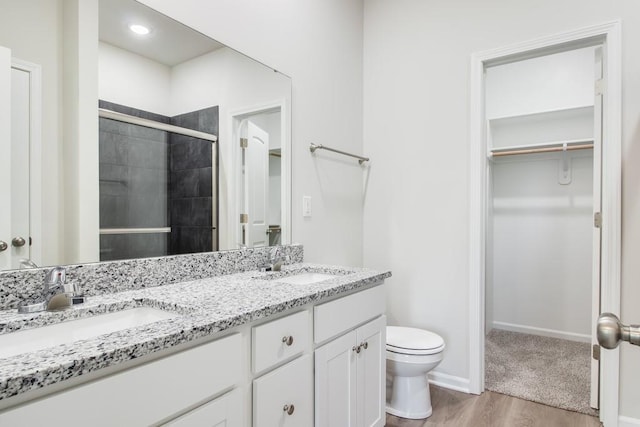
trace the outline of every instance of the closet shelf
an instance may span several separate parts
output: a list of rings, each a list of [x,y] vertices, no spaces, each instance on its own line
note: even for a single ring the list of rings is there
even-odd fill
[[[512,114],[486,118],[489,123],[522,119],[535,118],[548,115],[569,114],[587,112],[591,112],[594,107],[593,103],[588,105],[579,105],[572,107],[558,109],[537,111],[517,114]]]
[[[534,144],[495,148],[489,150],[488,155],[489,158],[514,155],[531,154],[568,151],[589,149],[593,149],[594,145],[593,137],[588,139],[581,139],[562,141],[558,141],[546,143]]]

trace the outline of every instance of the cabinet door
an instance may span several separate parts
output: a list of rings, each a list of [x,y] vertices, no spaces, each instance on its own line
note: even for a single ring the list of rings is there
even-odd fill
[[[315,351],[315,391],[316,409],[315,413],[316,427],[356,427],[356,354],[354,350],[357,336],[356,331],[352,331],[326,344]]]
[[[357,329],[357,345],[361,347],[361,351],[357,355],[357,418],[359,427],[373,427],[384,426],[385,422],[386,364],[386,316],[382,316]]]
[[[313,367],[311,355],[305,355],[253,381],[253,427],[313,427]]]
[[[164,426],[177,427],[241,427],[243,418],[242,395],[239,389],[235,389],[214,400],[203,405],[164,425]]]

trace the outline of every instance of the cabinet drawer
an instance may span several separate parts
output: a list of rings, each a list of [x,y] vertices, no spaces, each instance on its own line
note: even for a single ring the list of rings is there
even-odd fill
[[[313,368],[311,355],[305,355],[253,381],[253,427],[304,427],[313,425]]]
[[[300,354],[309,348],[310,344],[310,333],[309,322],[310,314],[307,310],[272,321],[268,323],[257,326],[252,329],[252,346],[253,350],[252,354],[253,372],[259,373],[269,368],[294,357]]]
[[[32,426],[45,425],[74,427],[79,426],[134,426],[151,425],[167,419],[199,402],[205,401],[218,393],[230,388],[240,380],[242,372],[241,359],[242,342],[238,333],[118,373],[53,394],[42,399],[0,412],[0,426]]]
[[[314,339],[315,343],[319,343],[323,342],[382,314],[384,314],[386,306],[386,295],[384,286],[380,285],[373,288],[358,292],[348,296],[314,307]]]
[[[168,427],[197,427],[214,426],[239,427],[243,425],[242,418],[243,420],[242,394],[239,389],[235,389],[218,398],[195,409],[164,425]]]

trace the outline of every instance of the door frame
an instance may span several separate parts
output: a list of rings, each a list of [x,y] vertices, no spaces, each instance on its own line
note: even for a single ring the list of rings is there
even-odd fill
[[[29,253],[29,259],[39,265],[43,265],[43,246],[42,225],[43,219],[42,212],[42,69],[41,65],[33,63],[12,57],[11,67],[29,73],[30,80],[30,115],[29,124],[30,130],[29,145],[29,237],[31,241]]]
[[[231,158],[226,168],[229,177],[234,177],[229,184],[228,193],[236,199],[239,191],[238,168],[240,128],[242,121],[254,115],[272,112],[279,110],[281,115],[281,211],[282,218],[281,231],[281,245],[290,244],[292,240],[291,221],[291,203],[292,169],[291,160],[292,156],[291,131],[291,115],[289,111],[289,105],[286,99],[282,98],[272,102],[235,109],[228,114],[228,129],[230,130]],[[240,237],[238,224],[240,212],[239,203],[227,203],[227,238],[228,244],[239,242]]]
[[[605,92],[603,100],[602,201],[601,273],[600,312],[620,313],[621,239],[621,22],[617,20],[609,22],[472,54],[470,68],[470,172],[469,275],[469,391],[477,395],[484,391],[485,325],[485,260],[488,183],[488,166],[485,116],[484,107],[484,69],[486,64],[505,63],[556,51],[600,44],[604,46]],[[606,427],[618,426],[619,374],[619,349],[601,352],[600,363],[600,419]]]

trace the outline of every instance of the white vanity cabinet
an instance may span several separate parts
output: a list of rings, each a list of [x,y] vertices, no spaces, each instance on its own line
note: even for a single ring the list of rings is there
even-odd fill
[[[238,389],[234,389],[220,397],[195,409],[192,410],[180,417],[162,425],[168,427],[185,427],[210,426],[233,427],[242,425],[243,418],[242,407],[242,392]]]
[[[253,427],[297,427],[312,426],[314,410],[313,405],[313,364],[311,355],[305,355],[253,381]]]
[[[278,314],[261,322],[248,323],[235,328],[229,335],[179,351],[170,349],[145,362],[141,360],[127,369],[115,368],[107,376],[99,371],[77,379],[76,385],[35,398],[0,409],[0,426],[62,425],[67,426],[146,426],[199,427],[208,426],[245,427],[339,427],[383,426],[385,410],[385,292],[383,286],[377,286],[317,305],[310,303],[292,313]]]
[[[313,425],[313,365],[311,341],[311,308],[307,309],[252,328],[252,370],[257,374],[267,371],[267,373],[253,380],[253,427],[304,427]],[[286,361],[289,362],[275,369],[273,369]]]
[[[201,404],[205,404],[224,391],[230,389],[240,381],[242,373],[241,355],[242,345],[240,333],[229,336],[102,378],[0,412],[0,425],[13,427],[46,425],[71,427],[76,426],[136,426],[157,425]],[[177,425],[203,425],[188,420]],[[233,426],[242,425],[242,419],[234,418],[237,422],[226,425]],[[210,407],[209,412],[220,414],[219,410]]]
[[[361,292],[315,307],[315,340],[322,343],[328,336],[333,338],[315,350],[315,427],[347,426],[352,427],[370,427],[385,426],[385,374],[386,360],[385,356],[386,340],[385,294],[382,285],[368,290]]]

